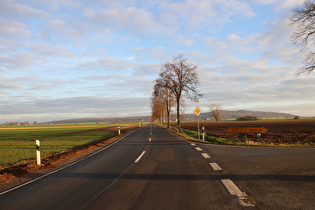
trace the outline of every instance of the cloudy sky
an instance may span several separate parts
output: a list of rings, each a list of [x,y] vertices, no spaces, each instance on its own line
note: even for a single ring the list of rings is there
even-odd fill
[[[43,122],[62,119],[90,117],[142,116],[151,114],[150,99],[152,92],[153,82],[158,76],[162,64],[181,54],[190,61],[196,62],[199,66],[198,72],[201,83],[199,90],[205,95],[199,103],[186,101],[185,113],[191,113],[197,104],[204,112],[209,111],[209,104],[220,103],[225,109],[232,110],[246,109],[250,110],[283,112],[304,116],[315,115],[315,80],[314,75],[297,75],[297,70],[302,63],[304,56],[299,47],[292,44],[291,37],[293,30],[289,20],[293,9],[304,0],[88,0],[55,0],[51,1],[35,0],[1,0],[0,8],[0,122],[13,121],[34,121]]]

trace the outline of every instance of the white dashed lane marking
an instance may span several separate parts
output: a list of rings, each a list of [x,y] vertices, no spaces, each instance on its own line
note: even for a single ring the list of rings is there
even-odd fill
[[[246,207],[255,206],[249,199],[248,195],[244,192],[240,192],[242,191],[229,179],[221,179],[221,181],[224,185],[230,194],[237,197],[239,201],[240,205]],[[223,169],[216,163],[209,163],[209,164],[212,168],[215,171],[219,171]],[[210,156],[206,153],[201,153],[202,156],[207,159],[210,159]],[[194,148],[198,151],[202,151],[203,150],[199,147],[196,147]],[[195,143],[191,143],[190,142],[191,146],[196,146],[196,144]]]
[[[221,181],[232,196],[233,195],[239,196],[243,195],[243,194],[237,186],[229,179],[222,179]]]
[[[201,155],[205,158],[210,158],[210,156],[206,153],[201,153]]]
[[[248,197],[246,193],[241,191],[230,179],[221,179],[221,181],[229,192],[230,194],[238,197],[240,204],[241,205],[245,207],[254,206],[256,206],[250,202]]]
[[[213,170],[218,171],[223,169],[216,163],[209,163],[210,165],[213,169]]]
[[[198,151],[202,151],[203,150],[199,147],[196,147],[194,148]]]

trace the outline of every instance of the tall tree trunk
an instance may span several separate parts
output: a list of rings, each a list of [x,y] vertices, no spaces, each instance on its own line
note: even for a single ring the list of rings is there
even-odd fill
[[[168,104],[167,106],[167,128],[171,127],[170,126],[170,108]]]
[[[177,104],[177,124],[178,132],[182,131],[181,130],[180,123],[180,97],[178,97],[176,98]]]

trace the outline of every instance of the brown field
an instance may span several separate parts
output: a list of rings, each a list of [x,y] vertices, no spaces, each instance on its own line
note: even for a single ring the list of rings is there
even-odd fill
[[[289,144],[315,144],[315,120],[305,119],[301,119],[299,120],[273,120],[251,121],[233,121],[211,122],[200,122],[200,130],[203,125],[206,131],[207,135],[229,139],[233,139],[233,134],[226,131],[227,128],[240,128],[263,127],[269,130],[261,136],[261,142],[265,143],[282,144],[282,143]],[[197,131],[197,122],[183,122],[181,126],[183,128]],[[247,134],[247,140],[257,141],[257,134],[250,133],[252,134]],[[236,134],[234,139],[244,140],[244,134]]]

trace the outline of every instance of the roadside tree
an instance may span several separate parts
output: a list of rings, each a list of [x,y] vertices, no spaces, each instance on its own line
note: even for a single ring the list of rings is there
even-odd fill
[[[299,74],[304,73],[312,73],[315,69],[315,52],[314,48],[315,44],[315,0],[306,0],[303,5],[299,6],[293,10],[293,14],[291,18],[291,24],[296,26],[296,31],[292,34],[293,42],[296,44],[301,45],[302,51],[306,51],[305,64],[304,66],[300,68]]]
[[[223,116],[222,111],[222,105],[218,104],[211,104],[210,107],[210,112],[212,116],[216,121],[217,122],[222,119]]]
[[[159,99],[161,103],[164,107],[167,120],[167,126],[169,129],[170,125],[170,118],[171,108],[174,106],[175,102],[174,96],[170,93],[170,90],[165,87],[165,84],[163,80],[161,79],[157,79],[155,82],[153,94],[153,98],[159,98]]]
[[[189,62],[181,55],[178,56],[173,58],[173,62],[168,62],[162,66],[160,74],[158,79],[163,87],[167,90],[174,96],[176,104],[177,126],[180,132],[180,104],[183,94],[189,99],[193,101],[197,102],[202,95],[198,92],[197,88],[200,84],[197,72],[197,66],[191,62]]]
[[[152,97],[151,102],[152,117],[152,121],[158,121],[162,124],[163,123],[164,107],[163,103],[160,97]]]

